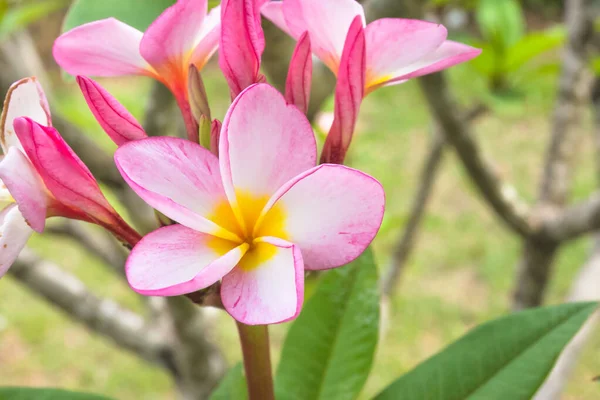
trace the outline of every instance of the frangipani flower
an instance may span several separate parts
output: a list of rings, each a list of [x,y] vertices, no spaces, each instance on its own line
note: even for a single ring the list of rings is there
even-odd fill
[[[3,208],[0,214],[0,276],[6,272],[24,246],[33,231],[40,232],[44,230],[46,217],[61,216],[91,222],[105,227],[125,241],[137,240],[139,235],[124,222],[103,196],[95,180],[90,172],[51,125],[51,118],[45,95],[35,78],[27,78],[14,83],[8,91],[0,122],[0,144],[5,155],[0,164],[0,177],[2,184],[0,191],[0,199]]]
[[[310,124],[304,115],[268,84],[257,84],[248,88],[237,97],[226,115],[221,132],[218,158],[196,143],[176,138],[150,138],[130,142],[120,147],[115,154],[116,163],[126,181],[147,203],[180,224],[161,228],[146,236],[134,248],[127,261],[126,272],[130,286],[140,294],[169,296],[190,293],[209,286],[221,280],[221,296],[224,307],[237,320],[246,324],[266,324],[282,322],[295,318],[300,311],[303,300],[304,270],[322,270],[344,265],[362,253],[372,240],[380,226],[384,209],[384,194],[381,185],[373,178],[359,171],[339,165],[324,164],[316,167],[316,143]]]
[[[436,72],[473,58],[480,54],[480,50],[462,44],[447,40],[447,30],[440,24],[417,20],[384,18],[366,25],[363,7],[354,0],[285,0],[281,1],[271,1],[263,6],[262,13],[297,40],[307,31],[310,35],[313,51],[334,73],[338,73],[348,31],[354,19],[359,16],[365,29],[366,51],[366,71],[365,90],[367,94],[379,87],[401,83],[412,78]]]
[[[146,75],[158,80],[167,86],[173,93],[183,114],[190,139],[198,136],[198,128],[190,110],[187,91],[188,69],[192,63],[200,70],[218,48],[220,28],[220,7],[216,7],[207,14],[207,0],[178,0],[174,5],[166,9],[149,27],[144,33],[114,18],[110,18],[81,25],[61,35],[55,42],[53,52],[55,60],[64,70],[73,75],[101,76]]]

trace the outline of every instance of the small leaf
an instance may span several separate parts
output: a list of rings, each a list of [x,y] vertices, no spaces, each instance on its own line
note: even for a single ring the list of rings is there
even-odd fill
[[[378,338],[379,318],[379,300],[377,270],[371,249],[367,249],[357,260],[343,267],[328,271],[314,294],[304,307],[302,312],[290,329],[283,347],[281,359],[276,376],[276,391],[278,400],[343,400],[356,398],[367,378],[371,368]]]
[[[113,17],[134,27],[144,32],[148,26],[168,7],[175,3],[177,0],[154,0],[150,1],[144,0],[75,0],[69,10],[65,19],[63,26],[63,32],[67,31],[73,28],[86,23],[106,18]]]
[[[107,397],[93,394],[67,391],[59,389],[39,388],[9,387],[0,388],[0,400],[111,400]]]
[[[510,49],[504,62],[507,73],[514,72],[536,57],[546,52],[559,47],[563,45],[566,39],[566,31],[562,26],[554,29],[532,33],[525,36]]]
[[[243,371],[243,365],[240,363],[231,368],[210,396],[209,400],[248,400],[248,395],[246,381]]]
[[[495,48],[497,52],[502,53],[507,49],[519,41],[523,35],[525,30],[525,23],[521,6],[517,0],[480,0],[479,4],[476,11],[476,19],[483,37]]]
[[[492,321],[478,327],[442,351],[397,380],[376,397],[375,400],[389,400],[403,398],[411,399],[466,400],[526,400],[531,399],[552,368],[561,351],[578,331],[586,320],[598,308],[598,303],[572,303],[524,311]]]

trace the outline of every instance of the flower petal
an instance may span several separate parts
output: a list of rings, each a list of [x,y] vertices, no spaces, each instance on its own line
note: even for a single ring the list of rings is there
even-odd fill
[[[261,8],[261,13],[264,17],[268,19],[277,26],[277,27],[291,36],[293,36],[289,29],[287,25],[283,11],[283,1],[275,0],[267,1]]]
[[[281,323],[296,318],[302,307],[304,295],[304,272],[302,254],[297,246],[282,240],[274,238],[264,238],[263,242],[255,244],[253,248],[246,253],[236,268],[222,279],[221,296],[224,307],[236,320],[249,325]]]
[[[65,71],[73,75],[104,76],[115,76],[133,74],[149,74],[150,66],[142,57],[139,49],[143,33],[134,28],[113,18],[108,18],[79,26],[61,35],[54,43],[53,54],[56,61]]]
[[[27,222],[34,230],[40,233],[44,230],[47,211],[48,198],[43,181],[29,160],[21,150],[15,147],[11,147],[8,153],[0,164],[0,178],[18,205],[20,211]]]
[[[17,206],[14,204],[0,211],[0,277],[3,276],[14,262],[33,232],[33,231],[28,225],[19,211]]]
[[[257,84],[247,89],[238,96],[230,108],[225,117],[221,131],[219,151],[220,170],[227,196],[235,211],[240,209],[241,196],[255,200],[264,199],[263,206],[270,196],[283,184],[293,177],[315,165],[316,161],[316,145],[313,131],[306,117],[294,105],[288,105],[282,95],[274,88],[266,84]]]
[[[239,240],[232,232],[223,231],[229,226],[220,227],[217,223],[223,222],[209,220],[220,206],[227,205],[227,199],[224,192],[217,158],[198,144],[183,139],[164,137],[155,137],[127,143],[115,152],[115,161],[123,177],[136,193],[150,205],[172,219],[188,227],[198,231],[234,240]]]
[[[125,270],[128,281],[133,290],[144,295],[171,296],[180,295],[193,292],[207,287],[218,281],[233,269],[244,254],[248,246],[247,244],[240,245],[178,225],[171,225],[159,229],[145,236],[133,249],[127,260]]]
[[[339,165],[325,164],[314,168],[286,183],[269,201],[265,209],[259,231],[275,224],[282,225],[277,221],[271,221],[270,218],[279,218],[284,214],[283,229],[287,235],[286,239],[300,247],[304,260],[306,269],[317,270],[328,269],[347,264],[360,255],[372,241],[381,225],[385,206],[385,196],[381,184],[373,178],[357,170]],[[270,212],[275,208],[279,208],[280,212]]]
[[[395,76],[397,71],[417,61],[432,52],[442,44],[447,36],[447,29],[441,24],[418,20],[393,18],[383,18],[370,23],[365,29],[367,53],[366,57],[367,71],[367,86],[374,85],[383,80],[387,80],[391,75]]]
[[[221,17],[222,22],[221,26],[219,58],[219,65],[224,74],[229,85],[233,99],[249,86],[262,80],[263,76],[259,73],[261,58],[265,45],[264,35],[261,24],[260,8],[262,0],[230,0],[222,2]]]
[[[116,222],[123,222],[102,194],[96,181],[89,170],[78,157],[54,128],[42,126],[28,118],[17,118],[14,122],[15,131],[26,153],[48,190],[59,203],[68,209],[49,210],[49,214],[55,211],[58,215],[81,219],[103,225],[111,225]],[[72,212],[76,215],[68,214]]]
[[[139,51],[145,60],[161,73],[166,68],[175,68],[187,72],[189,64],[181,65],[186,57],[195,47],[197,38],[202,28],[203,22],[207,12],[207,0],[179,0],[169,7],[151,24],[144,34],[140,44]]]
[[[206,63],[219,47],[221,24],[221,6],[217,6],[212,9],[205,18],[200,31],[196,39],[196,46],[192,55],[190,62],[194,64],[200,71]]]
[[[437,72],[463,62],[468,61],[478,56],[481,52],[481,50],[467,45],[447,40],[438,48],[429,54],[415,62],[394,72],[387,81],[382,81],[371,86],[366,90],[371,91],[377,87],[402,83],[409,79]]]
[[[354,0],[284,0],[283,5],[283,11],[286,23],[294,38],[298,39],[305,31],[309,31],[313,51],[333,72],[337,73],[348,31],[355,17],[359,16],[364,27],[365,23],[364,10],[360,4]]]
[[[285,96],[288,103],[296,105],[305,115],[307,113],[309,102],[312,77],[312,56],[311,52],[310,37],[306,31],[298,41],[297,45],[291,59],[287,78]]]
[[[104,130],[117,145],[121,145],[129,141],[141,139],[148,136],[138,122],[125,107],[116,100],[112,95],[96,82],[84,76],[78,76],[77,81],[84,97],[91,111],[98,122]]]
[[[10,147],[15,146],[22,148],[15,134],[13,124],[14,119],[18,117],[28,117],[41,124],[47,126],[51,126],[51,116],[47,100],[41,87],[35,77],[31,77],[22,79],[12,84],[7,93],[0,119],[0,142],[4,154],[7,154]]]
[[[350,145],[356,124],[360,107],[364,96],[365,76],[365,61],[366,47],[364,29],[359,18],[356,17],[349,30],[340,66],[335,92],[335,98],[334,119],[321,154],[321,163],[333,163],[342,164]]]

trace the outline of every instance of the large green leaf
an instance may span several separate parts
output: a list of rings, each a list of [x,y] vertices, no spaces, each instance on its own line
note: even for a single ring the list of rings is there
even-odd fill
[[[240,363],[231,368],[215,390],[211,395],[209,400],[248,400],[248,395],[246,381],[243,371],[243,365]]]
[[[529,310],[507,316],[485,324],[475,329],[462,338],[400,378],[377,396],[374,400],[412,399],[461,400],[528,400],[533,396],[551,369],[561,351],[580,328],[585,321],[597,308],[598,303],[570,303],[551,307]]]
[[[75,0],[70,8],[63,25],[63,31],[67,31],[82,24],[109,17],[113,17],[122,21],[142,31],[143,31],[168,7],[176,2],[176,0],[154,0],[150,1],[146,0]]]
[[[346,266],[328,271],[314,294],[304,307],[303,311],[291,327],[283,347],[281,359],[276,376],[276,391],[278,400],[343,400],[356,398],[367,378],[371,368],[378,338],[379,318],[379,299],[376,266],[371,249],[367,249],[358,259]]]
[[[0,400],[111,400],[108,398],[103,396],[86,393],[74,392],[59,389],[39,388],[7,387],[5,388],[0,388]]]
[[[502,53],[507,49],[519,41],[523,35],[525,30],[525,23],[522,10],[517,0],[480,0],[476,12],[476,19],[483,37],[495,48],[497,52]]]

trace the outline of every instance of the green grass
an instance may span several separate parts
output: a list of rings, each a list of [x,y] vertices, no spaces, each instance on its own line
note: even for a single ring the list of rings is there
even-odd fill
[[[454,155],[448,150],[419,237],[396,296],[385,309],[388,316],[373,372],[361,397],[367,399],[391,381],[466,332],[471,327],[507,312],[521,246],[520,241],[505,228],[481,199]],[[0,385],[51,385],[103,393],[119,399],[164,399],[174,397],[173,383],[164,372],[143,362],[83,328],[40,300],[9,277],[0,281]],[[351,165],[377,177],[385,187],[387,195],[386,225],[374,243],[382,271],[387,267],[392,249],[403,228],[417,183],[417,176],[430,136],[428,111],[416,84],[409,83],[376,91],[366,99],[361,111],[358,131],[349,158]],[[545,147],[549,133],[549,119],[556,89],[554,80],[545,77],[527,87],[524,98],[516,100],[491,100],[481,82],[474,78],[467,66],[452,70],[452,82],[458,98],[467,105],[479,99],[491,102],[493,111],[474,123],[474,133],[499,174],[514,185],[526,200],[535,199]],[[140,303],[120,279],[66,241],[40,236],[30,243],[42,255],[59,263],[79,277],[99,295],[113,297],[126,306],[142,312]],[[586,258],[589,240],[583,239],[567,244],[559,254],[547,299],[550,304],[560,302],[568,292],[572,279]],[[591,381],[600,371],[600,335],[595,336],[570,383],[567,399],[591,400],[600,397],[600,388]],[[591,131],[588,116],[581,130],[580,152],[573,188],[573,200],[585,198],[595,187]],[[61,110],[110,151],[114,148],[96,125],[73,84],[60,94]],[[148,90],[147,80],[113,80],[104,82],[137,116],[141,115]],[[234,324],[222,313],[215,324],[220,343],[230,364],[240,360]],[[222,117],[228,105],[228,92],[221,77],[213,71],[207,75],[207,85],[215,116]],[[275,363],[288,326],[282,325],[271,329]]]

